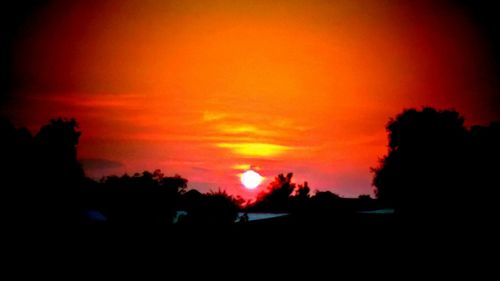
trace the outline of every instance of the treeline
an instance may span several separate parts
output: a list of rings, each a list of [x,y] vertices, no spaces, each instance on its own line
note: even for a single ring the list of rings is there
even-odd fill
[[[357,198],[343,198],[336,194],[329,191],[316,191],[314,195],[311,195],[311,189],[306,181],[302,184],[297,184],[292,181],[293,177],[293,173],[289,173],[285,175],[283,174],[276,176],[266,189],[259,193],[255,202],[248,205],[245,209],[252,212],[283,212],[292,214],[296,219],[301,218],[305,218],[309,220],[319,219],[323,220],[323,217],[342,216],[354,214],[360,211],[368,211],[383,207],[379,203],[368,195],[361,195]]]
[[[98,181],[86,177],[77,157],[77,145],[81,134],[75,119],[53,119],[33,136],[26,128],[16,128],[6,119],[0,119],[2,166],[1,177],[3,182],[2,197],[7,208],[6,221],[11,223],[26,224],[78,224],[95,223],[118,224],[150,224],[165,225],[174,222],[181,224],[230,224],[236,221],[245,222],[244,217],[238,221],[238,212],[282,212],[294,214],[330,214],[369,208],[373,208],[373,200],[368,196],[356,203],[342,198],[331,192],[317,192],[311,197],[308,184],[298,185],[292,182],[292,174],[277,176],[267,189],[260,193],[255,202],[249,202],[240,197],[234,197],[223,191],[211,192],[203,194],[195,189],[187,190],[188,180],[178,175],[166,176],[159,170],[119,176],[107,176]]]
[[[231,223],[236,220],[242,199],[233,197],[224,192],[213,192],[202,194],[195,190],[187,191],[187,179],[177,175],[172,177],[165,176],[158,170],[151,172],[146,171],[132,175],[109,176],[97,181],[86,177],[77,157],[77,147],[80,135],[77,122],[73,119],[55,119],[41,128],[37,135],[32,135],[26,128],[17,128],[4,118],[0,122],[0,142],[1,162],[0,177],[2,182],[1,195],[3,206],[6,210],[4,214],[4,223],[23,225],[38,224],[79,224],[103,222],[110,224],[169,224],[176,218],[178,210],[186,210],[188,214],[182,217],[182,223]]]
[[[238,212],[280,212],[292,214],[293,221],[317,221],[329,223],[339,219],[352,218],[361,212],[385,208],[392,208],[400,222],[421,223],[434,225],[487,223],[498,219],[497,203],[500,185],[500,123],[493,123],[487,126],[465,127],[463,117],[454,110],[439,111],[431,108],[405,110],[388,123],[387,129],[389,137],[388,152],[380,161],[380,165],[373,169],[376,200],[365,194],[356,199],[346,199],[328,191],[317,191],[313,196],[308,183],[297,184],[292,181],[293,173],[279,175],[257,197],[256,202],[247,202],[239,197],[233,197],[224,191],[201,193],[194,189],[188,190],[188,180],[178,175],[166,176],[159,170],[131,175],[109,176],[97,181],[87,178],[77,158],[77,146],[81,133],[74,119],[55,119],[43,126],[37,134],[33,135],[25,128],[16,128],[6,118],[0,119],[0,168],[2,206],[6,209],[4,222],[16,224],[83,224],[90,223],[123,224],[153,224],[168,225],[175,221],[180,224],[231,224],[238,220]]]
[[[88,185],[84,188],[85,192],[84,201],[84,210],[97,211],[105,217],[100,220],[110,224],[143,224],[166,225],[175,222],[179,224],[230,224],[236,221],[242,198],[236,198],[221,191],[203,194],[195,189],[187,190],[188,180],[178,175],[171,177],[166,177],[159,169],[151,173],[147,171],[130,176],[126,174],[122,176],[108,176],[98,182],[92,181],[92,188]],[[98,221],[95,217],[89,216],[86,221]]]

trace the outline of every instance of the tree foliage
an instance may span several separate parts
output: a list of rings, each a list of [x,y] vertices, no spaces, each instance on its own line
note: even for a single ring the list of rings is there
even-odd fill
[[[381,159],[379,166],[373,169],[374,174],[373,183],[376,188],[376,196],[387,205],[395,207],[397,212],[402,215],[426,218],[428,220],[449,220],[460,217],[462,218],[491,204],[480,204],[488,202],[485,198],[493,194],[498,195],[498,190],[492,186],[500,186],[498,178],[495,174],[499,166],[499,125],[494,123],[489,126],[475,126],[468,130],[464,125],[464,119],[458,112],[451,110],[440,111],[432,108],[424,108],[420,110],[410,109],[404,111],[388,123],[387,128],[389,137],[388,154]]]

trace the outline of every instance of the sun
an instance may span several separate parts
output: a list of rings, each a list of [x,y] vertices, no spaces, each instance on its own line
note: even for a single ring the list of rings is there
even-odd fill
[[[248,189],[254,189],[260,185],[263,180],[263,178],[260,174],[253,170],[246,170],[241,176],[241,183]]]

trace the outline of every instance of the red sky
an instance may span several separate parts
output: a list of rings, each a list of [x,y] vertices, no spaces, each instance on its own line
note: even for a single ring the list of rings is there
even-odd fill
[[[495,109],[488,102],[493,90],[489,84],[490,52],[480,33],[460,9],[451,5],[397,1],[125,1],[57,1],[40,9],[23,29],[15,45],[13,73],[20,84],[15,90],[5,112],[18,125],[28,126],[34,131],[54,116],[76,117],[83,133],[79,147],[79,156],[86,164],[88,159],[101,159],[86,166],[88,175],[98,177],[114,173],[133,172],[159,168],[169,175],[177,173],[189,179],[190,187],[205,191],[219,187],[231,193],[252,197],[259,191],[244,191],[237,176],[244,169],[254,165],[269,180],[278,173],[295,172],[297,182],[307,180],[312,189],[329,190],[344,196],[372,194],[370,169],[385,152],[387,139],[384,127],[390,117],[409,107],[432,106],[440,108],[454,108],[463,114],[469,123],[485,123],[495,118]]]

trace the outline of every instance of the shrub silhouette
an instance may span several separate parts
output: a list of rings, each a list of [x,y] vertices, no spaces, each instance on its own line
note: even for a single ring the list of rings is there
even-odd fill
[[[98,191],[102,199],[98,207],[108,219],[110,223],[127,224],[167,224],[171,223],[176,213],[178,207],[180,194],[187,188],[187,180],[177,175],[173,177],[165,177],[160,170],[156,170],[152,173],[145,170],[142,174],[137,173],[132,176],[126,174],[120,177],[116,176],[111,176],[104,178],[101,182],[102,187]]]
[[[242,201],[229,195],[224,191],[211,192],[203,194],[196,190],[190,190],[183,195],[183,206],[187,214],[180,223],[187,224],[211,224],[224,225],[233,224],[237,219]]]

